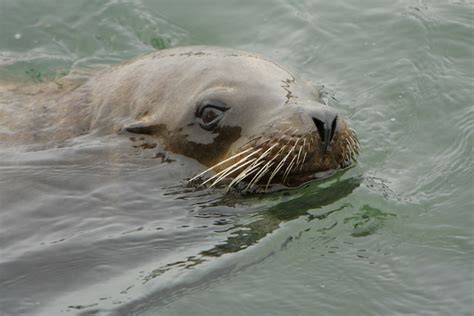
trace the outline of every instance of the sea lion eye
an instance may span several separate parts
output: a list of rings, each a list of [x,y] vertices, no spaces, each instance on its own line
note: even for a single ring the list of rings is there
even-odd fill
[[[200,119],[200,125],[203,129],[208,130],[213,130],[218,124],[222,117],[224,112],[228,109],[222,102],[213,101],[211,102],[205,102],[198,108],[197,115]]]
[[[204,124],[208,124],[214,121],[220,114],[222,112],[214,108],[208,107],[203,109],[203,112],[201,116],[201,119]]]

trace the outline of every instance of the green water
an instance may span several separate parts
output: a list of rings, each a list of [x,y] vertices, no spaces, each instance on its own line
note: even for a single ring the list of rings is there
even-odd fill
[[[469,0],[409,1],[290,0],[270,1],[165,1],[161,0],[119,1],[0,0],[0,81],[46,81],[89,66],[115,63],[160,48],[195,44],[228,46],[258,52],[288,66],[300,75],[335,90],[339,109],[358,133],[362,148],[359,165],[327,180],[284,193],[252,197],[225,196],[222,192],[187,191],[181,180],[194,174],[202,167],[184,157],[170,155],[174,162],[163,163],[132,151],[129,141],[115,138],[78,140],[65,147],[33,152],[0,147],[0,315],[430,315],[471,315],[474,309],[473,184],[472,159],[474,120],[474,4]]]

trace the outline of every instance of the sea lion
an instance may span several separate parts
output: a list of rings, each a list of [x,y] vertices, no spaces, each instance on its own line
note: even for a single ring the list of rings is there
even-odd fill
[[[195,46],[175,48],[158,51],[101,71],[82,82],[74,83],[57,82],[37,87],[35,93],[29,95],[7,88],[0,89],[0,143],[60,142],[72,137],[88,133],[98,134],[127,133],[152,135],[166,150],[193,158],[210,168],[190,180],[213,186],[225,182],[229,188],[245,185],[242,189],[249,190],[258,184],[267,187],[275,182],[288,184],[311,180],[316,173],[348,167],[355,161],[359,151],[359,143],[355,133],[337,111],[321,101],[320,90],[300,79],[278,64],[254,53],[227,48]],[[201,176],[211,171],[216,173],[203,181]]]

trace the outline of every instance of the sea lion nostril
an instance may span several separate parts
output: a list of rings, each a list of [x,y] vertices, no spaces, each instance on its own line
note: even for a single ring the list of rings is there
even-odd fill
[[[312,119],[314,123],[315,124],[320,137],[321,142],[324,142],[326,138],[326,132],[325,123],[322,121],[314,117]]]
[[[333,120],[331,125],[331,129],[330,134],[329,141],[332,141],[337,125],[337,118],[338,120],[337,114],[336,116]]]
[[[334,136],[335,131],[337,126],[337,114],[332,111],[317,111],[319,112],[312,113],[311,117],[317,129],[320,138],[321,144],[321,151],[324,153],[328,148]]]

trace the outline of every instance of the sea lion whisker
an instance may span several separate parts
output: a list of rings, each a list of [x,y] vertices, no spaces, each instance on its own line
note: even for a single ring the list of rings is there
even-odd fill
[[[292,159],[288,165],[287,169],[284,174],[283,177],[283,182],[285,182],[286,178],[289,174],[294,163],[295,159],[297,159],[297,156],[294,155]],[[294,151],[294,150],[299,142],[300,139],[298,139],[293,146],[290,151],[292,154]]]
[[[278,145],[278,143],[276,143],[270,147],[262,154],[258,157],[258,158],[251,166],[255,165],[264,158],[270,153],[272,149]]]
[[[356,148],[351,147],[350,149],[351,157],[351,161],[352,161],[356,162],[357,160],[357,156],[358,154]]]
[[[274,163],[274,161],[278,156],[281,151],[283,151],[286,146],[285,144],[262,168],[255,176],[250,182],[246,189],[252,188],[270,169],[270,168]]]
[[[300,144],[299,148],[299,152],[298,150],[296,165],[299,165],[301,152],[302,152],[302,147]]]
[[[357,134],[353,128],[349,128],[349,132],[350,131],[352,135],[351,134],[352,138],[354,138],[358,143],[358,138]]]
[[[351,160],[353,159],[354,155],[353,147],[351,146],[349,146],[348,149]]]
[[[355,146],[356,146],[354,140],[350,137],[348,138],[347,139],[353,149]]]
[[[273,164],[273,162],[269,162],[260,169],[260,170],[253,178],[249,183],[245,189],[246,190],[253,188],[254,185],[268,172]]]
[[[208,172],[219,166],[248,152],[249,151],[253,150],[253,148],[248,148],[248,149],[238,153],[216,164],[207,169],[187,181],[190,182],[191,182]],[[257,153],[255,152],[250,155]]]
[[[292,168],[296,158],[296,156],[293,156],[293,158],[290,162],[290,163],[287,168],[287,169],[284,174],[283,177],[283,184],[286,180],[286,179],[291,171]]]
[[[352,133],[352,139],[355,139],[353,140],[357,143],[356,144],[360,146],[359,137],[358,138],[356,133]]]
[[[238,177],[240,178],[236,178],[227,186],[226,191],[227,192],[235,185],[238,183],[239,183],[246,177],[252,174],[258,170],[259,169],[253,169],[243,174],[245,175]]]
[[[299,168],[303,166],[305,162],[305,160],[303,154],[301,156],[301,161],[297,164],[296,168]],[[300,147],[303,152],[303,148],[301,145]]]
[[[259,166],[265,161],[261,161],[256,165],[251,165],[249,166],[236,176],[227,187],[227,191],[234,185],[242,180],[249,175],[257,171]]]
[[[299,141],[299,139],[298,139],[290,150],[289,152],[292,153],[294,150]]]
[[[210,186],[211,187],[215,186],[215,185],[221,181],[227,176],[240,169],[254,162],[257,158],[254,158],[248,161],[243,161],[241,165],[238,166],[234,165],[232,166],[233,168],[224,174],[223,174],[216,179]]]
[[[294,171],[292,170],[296,170],[298,166],[297,165],[295,162],[292,168],[291,166],[289,173],[287,174],[287,178],[291,173],[292,172]],[[285,179],[286,181],[286,178]]]
[[[221,178],[231,173],[231,171],[232,173],[234,168],[238,167],[238,165],[245,162],[249,157],[253,156],[255,152],[252,153],[246,156],[237,162],[228,167],[224,169],[219,172],[202,183],[199,185],[202,186],[211,181],[217,177],[220,182]],[[255,158],[250,161],[252,162],[258,158]]]
[[[347,146],[346,148],[348,152],[351,157],[352,160],[352,156],[353,157],[355,153],[355,150],[354,143],[349,139],[346,140]]]
[[[256,182],[257,177],[259,177],[259,176],[262,172],[268,168],[268,167],[272,162],[271,160],[269,161],[264,165],[260,169],[257,173],[250,181],[248,187],[247,185],[247,189],[255,180]]]
[[[302,160],[303,163],[301,165],[300,170],[301,172],[304,166],[304,161],[306,160],[307,152],[305,152]]]
[[[266,184],[265,189],[268,189],[268,187],[272,180],[276,175],[281,168],[283,167],[284,163],[283,159],[277,166],[272,173],[269,178]]]
[[[270,153],[272,149],[279,145],[279,143],[275,143],[275,144],[268,148],[258,159],[259,160],[263,159],[265,157]]]
[[[279,150],[273,157],[270,161],[271,162],[275,160],[280,154],[280,153],[284,151],[284,149],[288,146],[289,140],[285,145],[280,148]],[[268,184],[267,182],[266,189],[268,188]],[[274,176],[273,172],[272,175]]]
[[[257,140],[262,138],[264,136],[258,136],[253,138],[252,138],[241,146],[240,147],[240,148],[244,147],[249,144],[256,141]],[[270,139],[268,139],[266,140],[260,144],[260,146],[270,141]]]
[[[265,190],[267,190],[269,185],[271,181],[278,171],[283,165],[283,163],[278,169],[279,164],[272,173],[265,187]],[[279,155],[287,146],[288,142],[282,147],[280,149],[274,156],[270,161],[271,162],[275,160]]]
[[[282,136],[283,137],[286,133],[287,132],[291,130],[291,127],[290,127],[286,129],[281,132]]]
[[[291,150],[293,152],[295,150],[299,143],[301,139],[298,138],[295,142]]]
[[[272,173],[266,185],[266,188],[268,188],[268,186],[273,178],[282,167],[294,148],[292,148],[280,162]]]
[[[356,138],[351,138],[351,140],[354,144],[353,146],[354,152],[355,150],[357,154],[360,148],[360,144],[357,138],[355,137]]]
[[[355,149],[357,154],[359,154],[360,147],[360,143],[356,135],[354,139],[355,145]]]

